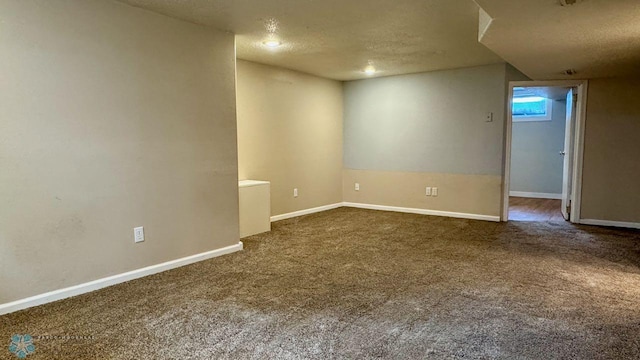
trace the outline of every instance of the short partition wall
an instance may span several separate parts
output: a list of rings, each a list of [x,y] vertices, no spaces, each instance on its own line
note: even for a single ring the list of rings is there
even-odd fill
[[[252,180],[241,180],[239,183],[239,218],[240,238],[242,238],[271,230],[270,221],[271,210],[270,205],[271,198],[270,193],[270,182],[266,181]]]

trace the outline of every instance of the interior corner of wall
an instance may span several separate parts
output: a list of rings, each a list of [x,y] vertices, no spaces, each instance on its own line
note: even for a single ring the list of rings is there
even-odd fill
[[[481,6],[479,9],[479,22],[478,37],[478,41],[482,43],[482,39],[483,39],[486,33],[492,25],[493,19]]]

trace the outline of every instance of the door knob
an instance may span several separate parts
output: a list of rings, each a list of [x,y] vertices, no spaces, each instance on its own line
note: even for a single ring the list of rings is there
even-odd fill
[[[560,151],[559,154],[564,156],[565,155],[566,155],[565,151]]]

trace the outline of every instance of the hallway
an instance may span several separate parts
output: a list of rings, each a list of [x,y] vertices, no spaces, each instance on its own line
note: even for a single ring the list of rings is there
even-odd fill
[[[514,221],[564,221],[561,211],[561,200],[549,199],[528,198],[516,197],[510,197],[509,202],[509,220]]]

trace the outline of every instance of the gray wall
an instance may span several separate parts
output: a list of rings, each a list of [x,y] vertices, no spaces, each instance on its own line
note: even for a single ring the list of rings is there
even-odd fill
[[[558,153],[564,149],[564,143],[566,116],[566,101],[554,100],[552,104],[552,120],[535,122],[513,122],[511,170],[511,180],[510,191],[562,194],[563,162],[563,157]]]
[[[485,174],[500,175],[502,170],[505,87],[505,63],[486,66],[347,82],[344,86],[345,105],[344,134],[344,167],[350,169],[468,174]],[[493,122],[485,122],[486,112],[493,112]]]
[[[506,87],[505,89],[508,95],[508,90],[509,82],[512,81],[527,81],[532,80],[510,64],[507,63],[506,66],[506,84],[505,82]]]
[[[178,20],[109,0],[0,0],[1,25],[0,42],[0,205],[0,303],[7,302],[238,243],[238,202],[234,72],[235,60],[233,35]],[[145,226],[146,242],[134,245],[132,229],[136,226]]]

